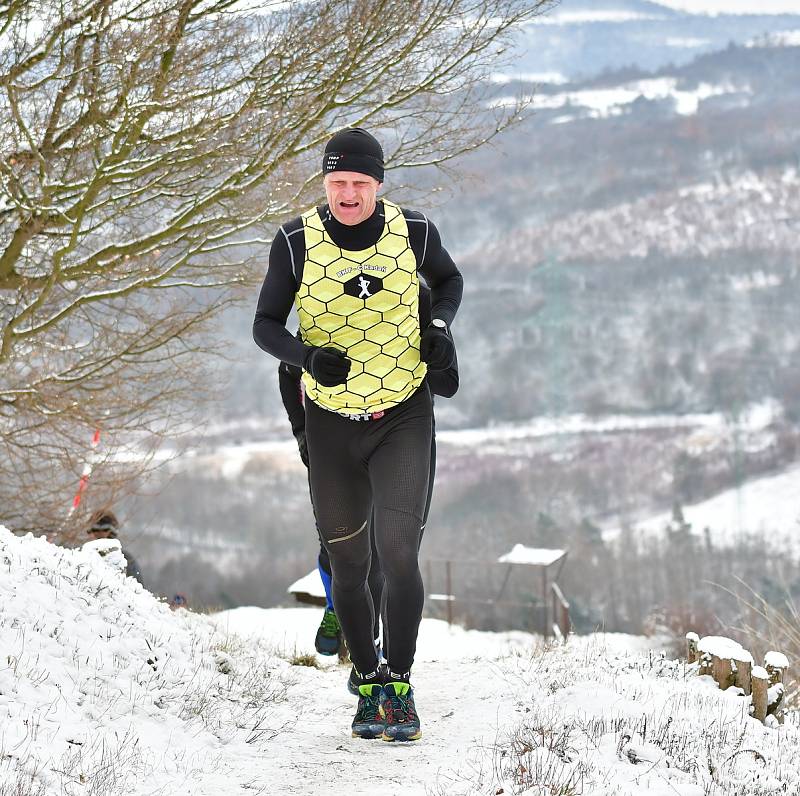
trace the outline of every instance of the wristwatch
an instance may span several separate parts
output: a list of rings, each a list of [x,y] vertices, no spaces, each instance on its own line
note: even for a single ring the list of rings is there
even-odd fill
[[[449,330],[447,326],[446,322],[439,318],[435,318],[431,320],[431,325],[435,327],[440,328],[445,330],[445,332],[449,333]]]

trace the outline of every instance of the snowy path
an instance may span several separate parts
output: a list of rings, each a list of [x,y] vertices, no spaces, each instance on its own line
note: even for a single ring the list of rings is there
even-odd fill
[[[492,746],[521,710],[505,688],[498,688],[498,682],[506,683],[506,677],[496,660],[510,654],[531,655],[536,639],[527,633],[490,634],[449,627],[438,620],[426,620],[422,626],[413,680],[423,728],[423,739],[417,743],[401,744],[351,738],[350,727],[356,701],[345,688],[349,667],[318,657],[321,668],[293,667],[293,680],[285,703],[276,706],[269,723],[272,729],[287,728],[276,737],[282,755],[274,757],[267,748],[259,761],[241,761],[250,770],[259,772],[254,784],[280,784],[277,792],[291,794],[349,793],[354,795],[399,792],[409,796],[450,792],[454,780],[472,775],[468,765],[473,749]],[[266,610],[245,608],[219,614],[215,623],[242,636],[256,636],[276,645],[282,656],[313,651],[313,639],[321,614],[317,609]]]
[[[455,796],[574,793],[595,796],[782,796],[800,793],[800,716],[791,712],[782,728],[765,726],[749,717],[749,700],[733,687],[724,692],[686,663],[649,652],[658,641],[613,635],[573,636],[566,645],[541,649],[530,634],[469,632],[436,620],[423,620],[413,678],[424,736],[410,745],[353,739],[349,730],[356,700],[346,692],[347,667],[324,658],[318,668],[291,664],[296,655],[310,652],[321,611],[313,608],[271,609],[241,608],[210,617],[181,610],[174,612],[92,551],[58,548],[41,539],[16,537],[0,526],[0,794],[24,796],[335,796]]]

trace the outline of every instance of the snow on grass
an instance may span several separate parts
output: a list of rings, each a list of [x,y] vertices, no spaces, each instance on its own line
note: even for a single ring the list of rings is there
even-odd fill
[[[13,783],[22,793],[68,794],[179,793],[186,778],[222,793],[228,783],[227,744],[249,751],[246,741],[267,719],[272,705],[286,688],[278,672],[288,666],[263,654],[258,646],[236,649],[236,670],[226,674],[219,670],[221,658],[230,644],[205,617],[172,611],[131,578],[126,578],[91,550],[67,550],[32,537],[18,538],[0,525],[0,785]]]
[[[352,738],[349,730],[356,702],[345,689],[348,666],[313,654],[313,637],[323,609],[237,609],[206,617],[169,609],[90,550],[65,550],[31,537],[18,538],[0,526],[0,793],[18,796],[174,796],[232,796],[236,794],[366,794],[403,792],[405,796],[495,794],[709,796],[764,796],[799,792],[800,735],[792,712],[783,728],[766,728],[748,717],[748,698],[718,691],[708,677],[697,677],[695,668],[661,657],[658,640],[609,635],[571,638],[566,646],[547,646],[531,634],[469,631],[433,619],[422,622],[413,679],[424,735],[419,743],[400,745]]]
[[[734,688],[722,693],[709,677],[696,677],[695,668],[654,655],[645,656],[608,650],[599,636],[584,645],[582,655],[571,645],[551,648],[539,658],[517,660],[515,698],[529,710],[513,733],[497,740],[495,763],[509,792],[516,793],[535,779],[534,772],[541,767],[543,757],[562,761],[562,778],[571,771],[576,793],[590,793],[594,796],[639,794],[695,796],[710,794],[774,794],[798,791],[800,774],[796,763],[800,749],[800,732],[795,724],[776,730],[768,729],[748,716],[749,699],[737,696]]]

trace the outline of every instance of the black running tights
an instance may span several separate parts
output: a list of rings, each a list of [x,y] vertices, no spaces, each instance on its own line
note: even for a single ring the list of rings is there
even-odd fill
[[[333,602],[356,670],[364,675],[376,669],[377,661],[373,639],[374,611],[367,584],[371,557],[369,525],[372,511],[376,547],[384,577],[389,667],[397,673],[411,670],[425,596],[418,564],[418,548],[427,499],[432,427],[432,402],[426,383],[409,398],[377,420],[353,421],[321,408],[308,399],[306,403],[306,425],[313,503],[317,526],[331,563]]]

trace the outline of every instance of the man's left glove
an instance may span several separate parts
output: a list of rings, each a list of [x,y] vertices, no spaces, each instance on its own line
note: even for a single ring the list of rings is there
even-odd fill
[[[305,428],[299,428],[293,432],[297,442],[301,459],[304,465],[308,468],[309,464],[308,452]]]
[[[428,327],[422,332],[420,346],[420,356],[423,362],[427,363],[429,369],[433,371],[445,370],[453,364],[455,353],[455,345],[446,323],[440,319],[434,319]]]

